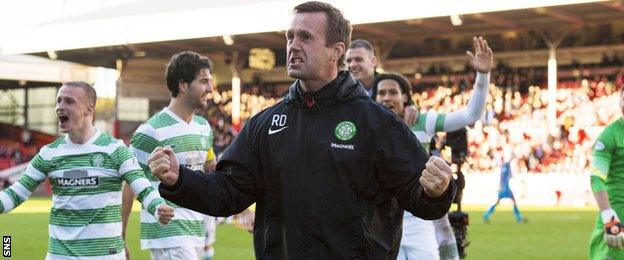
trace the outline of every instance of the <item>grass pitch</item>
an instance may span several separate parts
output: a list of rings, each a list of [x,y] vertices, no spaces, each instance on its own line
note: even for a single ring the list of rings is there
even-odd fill
[[[528,223],[517,224],[514,219],[509,206],[500,206],[493,215],[490,223],[485,223],[480,220],[486,207],[469,207],[465,210],[470,214],[469,239],[472,243],[467,249],[467,259],[587,259],[587,245],[596,217],[596,209],[586,208],[579,209],[565,208],[532,208],[521,207],[522,214],[528,219]],[[29,200],[9,214],[0,215],[0,236],[12,235],[12,251],[13,259],[44,259],[47,248],[48,232],[47,228],[51,201],[46,198],[35,198]],[[217,229],[216,255],[215,260],[232,259],[253,259],[252,238],[248,232],[236,228],[230,225],[219,225]],[[133,212],[129,224],[128,239],[133,259],[149,259],[149,251],[139,249],[139,212]]]

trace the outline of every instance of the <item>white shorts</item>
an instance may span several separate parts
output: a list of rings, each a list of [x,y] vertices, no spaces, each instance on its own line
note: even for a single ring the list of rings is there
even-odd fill
[[[206,230],[205,241],[205,246],[208,246],[209,246],[208,250],[204,247],[203,251],[204,257],[208,258],[210,259],[214,257],[214,253],[215,253],[213,244],[215,243],[216,237],[216,218],[208,215],[204,215],[204,225]]]
[[[62,255],[58,255],[47,252],[45,259],[48,260],[57,260],[78,259],[84,259],[84,258],[96,260],[124,260],[126,259],[125,255],[125,251],[122,251],[122,252],[112,255],[97,256],[83,257],[73,257]]]
[[[459,260],[457,245],[454,233],[446,214],[445,216],[439,219],[431,221],[434,225],[436,238],[439,249],[440,259],[445,260]]]
[[[151,248],[151,259],[154,260],[194,260],[192,259],[203,260],[203,248],[200,247],[184,246],[183,247],[163,248]]]
[[[426,260],[433,259],[438,260],[439,258],[438,244],[436,238],[434,222],[430,221],[424,220],[414,216],[405,210],[403,222],[403,229],[400,249],[399,251],[398,260],[405,260],[422,259]]]
[[[216,218],[208,215],[204,215],[204,226],[206,231],[205,240],[205,245],[211,245],[215,243],[216,235]]]

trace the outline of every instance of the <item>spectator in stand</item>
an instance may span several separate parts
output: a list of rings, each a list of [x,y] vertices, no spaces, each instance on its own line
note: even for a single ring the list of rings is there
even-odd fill
[[[514,69],[500,63],[497,70],[492,72],[492,82],[496,85],[489,88],[486,116],[483,124],[479,123],[468,134],[471,153],[465,166],[480,171],[492,172],[497,166],[497,155],[502,149],[502,144],[495,138],[508,129],[511,137],[509,145],[513,147],[518,157],[518,162],[525,165],[519,168],[519,172],[577,172],[581,169],[587,170],[592,142],[595,136],[590,136],[593,132],[583,133],[582,129],[605,126],[618,117],[617,111],[609,108],[618,105],[617,86],[624,85],[624,70],[620,69],[611,75],[560,82],[558,88],[557,125],[564,126],[565,134],[551,137],[543,132],[542,125],[546,121],[548,101],[546,91],[535,84],[545,83],[545,74],[542,70],[533,68],[525,69]],[[440,82],[434,88],[429,87],[413,94],[413,100],[423,112],[429,109],[435,109],[441,112],[448,112],[467,104],[472,91],[460,92],[462,81],[470,80],[470,77],[453,76],[445,83]],[[223,91],[215,96],[215,108],[223,109],[224,113],[209,112],[210,115],[225,122],[215,126],[215,149],[223,151],[236,134],[228,123],[231,116],[231,92]],[[254,106],[265,107],[275,101],[265,96],[278,87],[268,89],[262,88],[248,92],[263,94],[264,98],[249,96],[246,101],[243,123],[247,120],[247,115],[253,115],[254,110],[250,109]],[[526,82],[530,83],[523,93],[520,86]],[[589,65],[580,65],[579,72]],[[563,159],[570,155],[569,162]],[[252,105],[252,99],[259,102]]]

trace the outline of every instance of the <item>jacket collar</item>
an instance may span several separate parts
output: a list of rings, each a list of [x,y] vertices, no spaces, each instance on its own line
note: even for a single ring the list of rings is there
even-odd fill
[[[338,73],[337,77],[315,93],[309,93],[301,91],[300,80],[295,81],[291,86],[288,93],[285,97],[287,104],[292,106],[311,109],[315,107],[320,108],[329,106],[345,102],[349,100],[360,98],[368,98],[367,92],[361,84],[354,79],[348,71],[342,71]]]

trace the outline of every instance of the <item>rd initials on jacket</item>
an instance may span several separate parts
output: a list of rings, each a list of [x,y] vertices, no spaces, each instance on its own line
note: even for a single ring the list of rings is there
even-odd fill
[[[287,119],[286,115],[282,115],[274,114],[272,118],[270,127],[267,134],[271,135],[279,132],[287,128],[286,124],[285,126]]]

